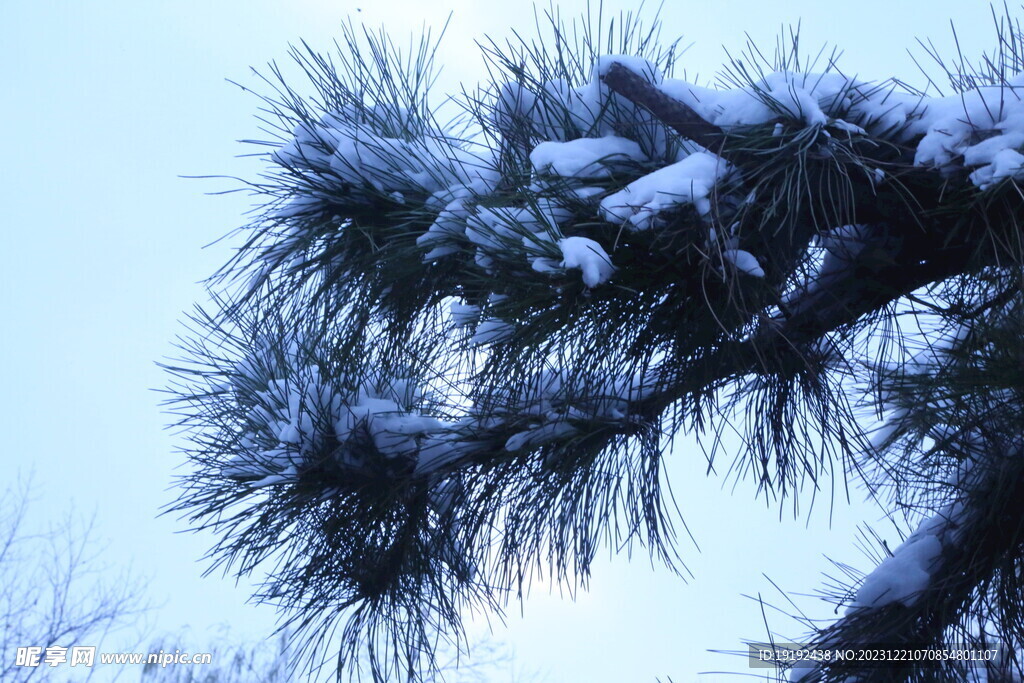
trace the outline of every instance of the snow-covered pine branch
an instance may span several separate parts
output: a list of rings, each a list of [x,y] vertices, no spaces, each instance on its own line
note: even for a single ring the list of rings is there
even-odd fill
[[[1024,390],[1021,380],[1024,322],[1019,295],[967,317],[958,312],[961,322],[936,331],[926,345],[900,362],[878,364],[884,414],[866,446],[866,457],[880,460],[875,483],[892,490],[893,514],[909,509],[912,531],[897,547],[884,549],[883,559],[839,601],[845,606],[843,617],[821,629],[809,647],[898,647],[1000,651],[991,661],[953,662],[944,670],[927,661],[905,662],[868,674],[848,665],[800,666],[791,670],[790,681],[851,680],[961,680],[973,682],[1022,680],[1024,640],[1021,577],[1024,474]]]
[[[795,49],[775,63],[736,60],[716,88],[673,79],[674,44],[661,51],[656,33],[628,18],[616,44],[605,43],[600,28],[572,44],[563,25],[553,20],[555,53],[535,44],[484,45],[491,82],[462,96],[458,113],[430,104],[432,41],[403,54],[385,35],[346,29],[339,54],[327,59],[307,47],[292,54],[316,92],[294,91],[274,66],[265,105],[267,173],[251,185],[267,202],[238,253],[211,284],[215,311],[197,310],[176,367],[175,408],[191,435],[191,464],[176,510],[220,535],[213,561],[244,575],[269,566],[263,599],[279,604],[308,637],[314,666],[329,657],[323,641],[341,621],[339,671],[365,646],[378,679],[428,673],[438,637],[459,640],[465,608],[501,609],[541,564],[560,582],[580,579],[603,542],[639,542],[675,567],[672,518],[662,498],[661,461],[672,434],[690,430],[712,441],[720,423],[743,410],[746,458],[759,490],[784,499],[828,476],[859,476],[870,440],[846,396],[856,385],[884,386],[893,369],[877,359],[886,328],[910,308],[964,326],[994,310],[1019,316],[1024,125],[1024,67],[1014,26],[1004,27],[1001,55],[949,97],[928,96],[889,82],[862,82],[829,68],[802,69]],[[926,637],[940,640],[964,613],[929,592],[932,565],[964,574],[951,549],[963,541],[951,524],[985,524],[987,492],[1014,480],[975,465],[957,485],[966,498],[946,501],[891,560],[906,581],[894,590],[876,577],[853,596],[853,611],[821,637],[845,636],[846,624],[887,609],[930,609],[936,621]],[[982,439],[983,449],[1009,448],[961,413],[951,433]],[[908,455],[882,441],[870,456],[905,474]],[[878,411],[909,385],[891,383],[867,402]],[[979,564],[961,606],[990,566]],[[1021,536],[1006,536],[1004,553],[1018,552]],[[937,446],[926,457],[952,458]]]

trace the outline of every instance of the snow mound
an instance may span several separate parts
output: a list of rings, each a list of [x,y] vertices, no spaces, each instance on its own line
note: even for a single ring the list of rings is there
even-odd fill
[[[581,138],[567,142],[541,142],[530,154],[531,163],[538,173],[567,177],[594,178],[610,176],[616,168],[632,162],[641,162],[647,159],[636,142],[616,136],[608,136],[597,138]]]
[[[673,164],[663,167],[632,182],[623,189],[604,198],[600,205],[601,215],[609,222],[625,224],[632,230],[644,230],[651,227],[660,212],[690,204],[702,215],[708,215],[711,209],[710,194],[717,184],[728,179],[733,172],[732,166],[716,155],[705,152],[697,152]]]
[[[867,608],[876,608],[895,603],[911,606],[916,602],[922,592],[929,587],[933,565],[939,560],[943,547],[941,541],[933,534],[919,534],[915,533],[896,549],[891,557],[886,558],[867,577],[857,592],[850,609]]]
[[[612,275],[615,269],[610,258],[601,245],[595,241],[584,237],[568,237],[559,241],[558,245],[563,255],[562,268],[581,268],[583,281],[588,288],[593,288],[607,281]]]
[[[347,378],[324,377],[316,364],[302,361],[294,349],[274,368],[263,359],[246,358],[236,364],[231,383],[239,406],[245,407],[247,412],[239,442],[240,452],[224,463],[220,471],[224,477],[246,483],[253,488],[296,482],[304,470],[313,467],[326,467],[343,472],[374,472],[389,468],[407,469],[415,464],[422,438],[426,435],[443,431],[447,427],[437,419],[417,413],[411,406],[418,400],[418,393],[404,380],[395,380],[383,385],[372,380],[361,382],[355,390],[346,389]]]
[[[346,107],[326,114],[317,122],[303,122],[295,128],[292,139],[271,154],[271,158],[278,164],[296,173],[317,179],[316,185],[370,189],[405,201],[402,193],[415,192],[428,194],[444,190],[455,184],[481,182],[491,187],[499,179],[490,150],[480,146],[470,147],[447,137],[439,131],[430,131],[406,138],[382,133],[377,126],[364,122],[365,112],[352,107]]]
[[[758,261],[754,256],[745,250],[737,249],[727,249],[722,252],[722,256],[724,261],[730,264],[738,271],[754,277],[763,278],[765,274]]]

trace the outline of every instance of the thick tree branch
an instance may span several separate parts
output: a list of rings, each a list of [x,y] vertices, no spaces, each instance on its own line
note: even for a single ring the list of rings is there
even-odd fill
[[[966,512],[948,521],[948,542],[944,542],[941,556],[931,568],[929,586],[908,605],[898,601],[883,606],[855,609],[820,634],[817,642],[832,647],[846,648],[866,644],[892,647],[943,644],[948,628],[959,620],[972,601],[979,599],[977,592],[980,585],[990,584],[999,571],[1013,566],[1013,558],[1019,556],[1024,538],[1024,495],[1024,465],[1019,448],[1019,437],[1012,435],[1017,445],[989,442],[987,451],[975,466],[983,475],[963,495]],[[873,683],[905,681],[916,666],[912,665],[858,669],[856,664],[824,667],[822,671],[834,676],[840,672],[859,675],[858,680]],[[820,679],[810,671],[805,679],[807,683]]]
[[[722,129],[708,122],[687,105],[669,96],[645,79],[620,63],[615,61],[601,79],[614,92],[647,109],[657,118],[673,129],[683,137],[694,141],[706,148],[713,149],[721,145],[724,135]]]
[[[901,164],[882,185],[863,171],[863,159],[858,157],[858,169],[851,168],[846,177],[850,198],[850,222],[877,225],[884,234],[885,249],[866,249],[841,278],[815,294],[817,302],[769,333],[780,341],[762,338],[749,342],[759,346],[810,342],[928,284],[965,272],[973,264],[997,262],[999,255],[987,246],[1000,240],[991,240],[993,229],[1015,230],[1015,221],[1000,221],[979,215],[966,193],[973,190],[963,175],[944,177],[936,170]],[[620,63],[613,63],[602,79],[614,92],[643,107],[682,136],[725,155],[748,173],[760,162],[742,151],[726,149],[727,132],[705,120],[686,104],[669,96],[656,86]],[[821,226],[812,206],[800,206],[792,222],[802,234],[789,236],[792,242],[806,242],[822,229],[840,227],[836,225]],[[754,368],[736,368],[747,372]],[[785,279],[789,273],[778,273]]]

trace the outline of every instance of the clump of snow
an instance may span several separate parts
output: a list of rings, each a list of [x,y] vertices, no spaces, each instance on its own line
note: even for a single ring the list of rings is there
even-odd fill
[[[559,272],[562,266],[560,261],[556,258],[542,257],[536,257],[531,260],[531,268],[535,271],[541,273],[555,273]]]
[[[420,235],[417,239],[417,246],[430,249],[424,256],[424,261],[431,261],[458,252],[457,239],[465,233],[466,228],[465,219],[473,211],[467,202],[468,196],[458,196],[442,209],[435,220],[424,234]]]
[[[1002,149],[991,155],[991,161],[973,171],[970,175],[970,181],[982,190],[986,190],[1007,179],[1024,181],[1024,155],[1014,149]]]
[[[859,84],[837,73],[820,74],[778,71],[747,87],[729,90],[719,90],[701,87],[684,81],[671,79],[661,85],[662,91],[689,106],[710,123],[725,128],[765,124],[781,118],[803,122],[806,126],[820,126],[831,125],[850,132],[858,132],[860,127],[837,118],[851,110],[857,104],[868,100],[867,94],[874,89],[868,84]]]
[[[521,385],[498,392],[491,398],[499,403],[498,413],[506,412],[510,419],[518,421],[528,417],[527,425],[506,441],[505,450],[512,451],[529,449],[573,437],[581,431],[579,424],[597,420],[614,423],[628,419],[631,405],[649,396],[657,384],[658,371],[614,374],[608,373],[595,381],[575,375],[570,369],[552,368],[539,373]]]
[[[470,201],[486,195],[494,189],[494,183],[491,179],[478,178],[469,182],[463,183],[456,183],[434,193],[424,201],[424,207],[431,211],[440,211],[458,200]]]
[[[805,73],[779,70],[746,87],[723,90],[703,87],[680,80],[670,79],[661,84],[660,90],[687,105],[708,122],[726,129],[776,122],[773,135],[781,135],[786,128],[776,121],[780,119],[806,126],[829,127],[855,136],[867,132],[903,140],[923,133],[922,97],[899,92],[893,81],[879,83],[860,81],[835,73]]]
[[[609,176],[618,168],[631,162],[641,162],[647,160],[640,147],[635,141],[610,135],[598,138],[581,138],[567,142],[545,141],[536,146],[530,155],[531,164],[538,173],[567,177],[596,178]]]
[[[580,201],[585,202],[592,199],[605,191],[604,188],[593,186],[585,186],[579,187],[567,188],[567,191],[571,196]]]
[[[572,212],[549,198],[540,198],[527,207],[479,207],[465,219],[465,237],[478,248],[475,257],[476,263],[489,271],[494,264],[494,258],[505,260],[534,256],[536,252],[546,252],[545,245],[551,244],[562,235],[559,225],[571,219]]]
[[[763,278],[765,274],[759,263],[755,257],[747,251],[739,249],[727,249],[722,252],[722,257],[724,261],[732,265],[737,270],[753,277]]]
[[[898,602],[911,607],[932,582],[932,577],[939,568],[943,553],[954,551],[963,540],[963,529],[970,511],[963,492],[970,489],[976,481],[977,474],[971,460],[962,462],[951,476],[950,483],[955,491],[955,498],[933,515],[922,520],[912,534],[887,558],[866,577],[847,611],[848,614],[859,609],[876,608]]]
[[[983,163],[1000,149],[1021,146],[1019,135],[1024,124],[1024,110],[1019,95],[997,86],[986,86],[954,96],[927,99],[921,125],[925,136],[918,142],[915,164],[942,167],[949,166],[957,156],[972,157],[974,162]],[[995,133],[994,142],[979,139],[979,133]]]
[[[238,405],[245,410],[244,428],[237,441],[241,450],[221,467],[222,476],[247,483],[254,488],[296,481],[307,468],[324,466],[340,471],[376,471],[390,463],[406,468],[414,465],[423,435],[442,431],[446,426],[434,418],[417,413],[412,407],[419,395],[406,380],[383,383],[369,378],[352,388],[348,378],[324,376],[319,366],[300,353],[294,344],[289,353],[275,358],[264,352],[237,362],[231,382]]]
[[[588,288],[593,288],[607,281],[612,275],[615,269],[610,258],[601,245],[592,239],[581,237],[567,237],[557,243],[562,252],[563,258],[561,266],[565,268],[580,268],[582,272],[582,278]]]
[[[404,201],[406,192],[431,193],[441,191],[454,184],[481,181],[493,185],[498,177],[490,152],[484,148],[470,149],[437,131],[427,131],[407,138],[381,132],[382,122],[365,123],[365,111],[351,106],[327,113],[317,124],[307,120],[295,128],[294,138],[271,154],[276,163],[298,173],[312,172],[318,186],[336,184],[340,187],[371,188],[382,194],[389,194],[397,201]]]
[[[943,548],[942,542],[932,533],[914,533],[897,548],[893,555],[884,560],[865,579],[851,604],[850,610],[865,608],[876,608],[895,603],[911,606],[916,602],[922,592],[929,587],[932,573],[941,556]]]
[[[868,448],[870,454],[877,455],[884,453],[904,431],[906,427],[905,421],[910,411],[904,407],[897,407],[889,412],[880,423],[870,430],[870,436]]]
[[[465,418],[451,425],[444,431],[426,435],[422,443],[414,470],[414,475],[425,476],[435,475],[463,459],[493,447],[487,441],[476,441],[466,436],[466,431],[471,431],[475,424],[471,418]]]
[[[965,166],[973,167],[982,166],[993,163],[999,155],[1008,151],[1012,152],[1024,146],[1024,126],[1019,130],[1015,130],[1009,133],[1000,134],[986,139],[965,149],[963,153]]]
[[[984,190],[1005,179],[1024,179],[1024,159],[1020,153],[1024,145],[1024,99],[1018,90],[1024,85],[1024,72],[1010,79],[1006,85],[985,86],[950,97],[929,99],[926,103],[921,125],[924,129],[924,135],[916,147],[915,164],[946,169],[955,168],[957,160],[962,157],[963,165],[975,169],[970,178],[973,184]]]
[[[816,74],[779,71],[743,88],[720,90],[702,87],[680,80],[666,80],[659,86],[663,92],[689,106],[708,122],[725,129],[770,123],[781,118],[808,126],[829,127],[854,135],[871,132],[905,142],[921,137],[916,143],[915,164],[949,170],[962,166],[974,170],[970,177],[972,183],[984,191],[1005,179],[1024,180],[1024,99],[1018,90],[1024,85],[1024,72],[1009,79],[1005,85],[984,86],[949,97],[925,97],[897,92],[893,84],[856,81],[836,73]],[[775,134],[782,134],[783,128],[776,122]]]
[[[923,347],[909,358],[904,371],[916,374],[931,374],[937,369],[949,363],[951,354],[957,349],[970,337],[973,328],[969,323],[957,323],[935,331],[926,339]]]
[[[509,82],[498,86],[495,104],[492,114],[492,123],[508,137],[513,137],[513,131],[518,131],[524,123],[533,123],[533,116],[538,105],[537,96],[522,83],[514,82]]]
[[[563,79],[554,79],[543,83],[535,92],[522,83],[506,83],[499,88],[493,119],[498,128],[508,140],[518,140],[534,138],[545,140],[568,140],[589,129],[593,123],[593,114],[584,103],[577,90]]]
[[[458,184],[433,194],[426,202],[426,208],[439,211],[438,215],[426,232],[417,238],[417,245],[427,250],[423,260],[431,261],[459,251],[464,236],[480,246],[497,248],[517,232],[543,230],[569,218],[569,212],[556,206],[549,200],[539,201],[534,208],[480,208],[477,201],[494,188],[489,184],[479,180],[468,184]]]
[[[686,157],[680,161],[657,170],[634,181],[621,190],[604,198],[600,206],[602,216],[609,222],[624,223],[632,230],[644,230],[651,227],[659,213],[690,203],[702,215],[708,215],[711,210],[710,194],[717,184],[728,179],[733,174],[733,167],[716,155],[705,152],[697,152]]]
[[[562,237],[560,226],[571,219],[575,213],[564,205],[565,199],[540,196],[526,206],[480,206],[476,188],[458,188],[453,192],[436,195],[439,202],[452,197],[426,232],[418,237],[417,244],[427,250],[423,260],[432,261],[465,248],[467,242],[476,247],[475,262],[486,270],[491,271],[497,258],[504,261],[550,255],[555,242]],[[587,196],[588,187],[572,194],[577,198]]]

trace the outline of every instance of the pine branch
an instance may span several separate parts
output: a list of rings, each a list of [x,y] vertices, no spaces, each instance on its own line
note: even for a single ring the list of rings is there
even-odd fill
[[[176,508],[222,535],[211,557],[245,574],[270,561],[278,563],[261,598],[284,606],[317,646],[342,619],[340,668],[365,644],[378,680],[405,671],[412,680],[434,666],[432,640],[460,636],[462,608],[498,608],[545,559],[557,581],[585,575],[601,541],[638,539],[675,568],[671,524],[661,495],[660,458],[672,432],[703,429],[739,406],[752,412],[743,445],[761,486],[791,487],[834,466],[824,455],[850,456],[862,438],[846,399],[838,344],[869,337],[873,321],[892,322],[896,302],[942,298],[958,282],[1013,277],[1023,259],[1017,177],[993,162],[968,168],[952,157],[917,165],[908,131],[920,118],[906,98],[891,116],[886,89],[831,75],[792,74],[787,56],[779,74],[734,73],[742,93],[704,93],[724,106],[743,95],[739,123],[715,125],[665,91],[673,50],[611,64],[585,40],[575,54],[549,54],[543,43],[488,54],[499,78],[465,105],[477,131],[456,136],[425,103],[431,48],[401,60],[386,36],[365,35],[370,49],[361,56],[350,26],[339,67],[307,48],[294,55],[318,91],[306,100],[282,84],[265,103],[274,122],[270,172],[252,188],[269,198],[244,248],[220,275],[246,286],[216,299],[220,312],[197,314],[175,390],[196,467]],[[965,150],[990,133],[956,120]],[[560,23],[554,45],[565,50]],[[830,97],[815,91],[824,78]]]
[[[1000,666],[1010,681],[1009,670],[1020,670],[1024,610],[1021,559],[1024,555],[1024,450],[1020,432],[1024,411],[1020,362],[1024,301],[1018,280],[1014,298],[996,290],[985,302],[974,301],[967,317],[897,369],[887,370],[884,391],[890,411],[888,437],[872,439],[872,449],[886,454],[897,483],[905,479],[919,480],[909,499],[897,498],[899,506],[923,508],[926,512],[914,532],[867,575],[850,602],[850,593],[840,599],[850,605],[843,618],[816,633],[812,646],[825,648],[888,647],[984,650],[995,644],[1001,651],[988,680]],[[843,680],[846,675],[865,681],[932,681],[940,675],[935,662],[864,669],[856,663],[826,665],[791,675],[793,681]],[[954,681],[957,663],[950,662],[941,673]],[[995,629],[995,643],[986,640],[989,629]]]
[[[871,175],[853,170],[847,176],[849,183],[848,210],[851,222],[873,225],[871,243],[846,270],[846,276],[801,305],[802,313],[773,328],[767,335],[799,344],[812,341],[833,330],[855,321],[922,287],[985,266],[1013,260],[1017,254],[1004,252],[998,245],[1005,244],[1016,250],[1017,223],[1014,204],[1003,206],[993,215],[985,215],[991,206],[979,207],[968,201],[955,188],[966,186],[962,175],[952,180],[936,170],[905,164],[881,186]],[[601,78],[611,90],[652,112],[657,118],[683,136],[719,153],[752,177],[763,162],[728,144],[729,132],[706,121],[688,105],[663,93],[657,86],[616,61]],[[871,163],[891,163],[893,151],[884,146],[860,143],[851,158],[860,169]],[[810,206],[802,206],[793,222],[804,235],[793,234],[794,242],[812,238],[821,228]],[[898,150],[901,157],[913,156],[905,146]],[[756,343],[773,347],[779,343],[768,339]],[[1004,210],[1007,221],[997,218]]]
[[[601,77],[602,81],[614,92],[636,104],[644,107],[656,117],[683,137],[693,141],[710,150],[718,152],[726,133],[719,127],[707,122],[688,106],[664,93],[656,86],[619,62],[614,62]],[[731,156],[725,153],[726,159]]]
[[[930,566],[928,587],[908,600],[892,602],[880,607],[852,607],[844,617],[818,634],[814,644],[824,648],[889,647],[895,650],[904,647],[932,647],[938,650],[971,647],[972,643],[966,638],[958,642],[950,630],[977,612],[978,601],[988,595],[989,588],[998,585],[1000,575],[1019,588],[1008,595],[1009,600],[1020,600],[1019,581],[1015,576],[1024,545],[1024,453],[1016,437],[1016,443],[987,443],[989,449],[974,466],[984,473],[955,493],[954,500],[962,509],[944,525],[929,519],[930,530],[943,536],[941,556]],[[935,663],[923,666],[914,664],[865,669],[855,664],[839,664],[804,673],[800,683],[834,680],[836,676],[855,674],[864,682],[933,680]],[[1008,640],[1001,645],[1012,648],[1012,642]],[[1015,657],[1013,652],[1004,652],[1004,657]]]

